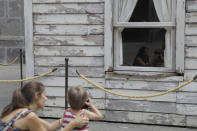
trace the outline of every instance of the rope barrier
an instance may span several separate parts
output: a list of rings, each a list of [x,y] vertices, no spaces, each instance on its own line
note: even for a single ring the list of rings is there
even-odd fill
[[[37,79],[44,76],[48,75],[56,71],[58,69],[56,68],[52,69],[51,71],[41,74],[40,75],[29,78],[18,80],[0,80],[0,83],[10,83],[17,82],[21,82],[29,80]]]
[[[132,95],[122,94],[115,92],[112,91],[104,88],[89,80],[88,78],[81,74],[76,70],[77,74],[85,80],[89,82],[89,83],[102,90],[111,94],[123,97],[134,98],[146,98],[159,96],[167,94],[175,91],[187,85],[196,79],[197,79],[197,75],[191,80],[190,80],[175,88],[159,93],[155,94],[143,95]]]
[[[0,66],[9,66],[13,64],[17,61],[19,57],[17,56],[16,58],[15,56],[15,60],[14,58],[10,63],[6,64],[1,64],[0,62]]]

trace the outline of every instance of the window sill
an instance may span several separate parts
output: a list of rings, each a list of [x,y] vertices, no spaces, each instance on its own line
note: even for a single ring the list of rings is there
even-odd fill
[[[147,72],[159,72],[162,73],[160,72],[167,73],[174,73],[175,71],[175,69],[171,67],[166,68],[168,67],[149,67],[135,66],[120,66],[116,65],[114,68],[114,70],[118,71],[122,71],[120,72],[125,71],[127,71],[138,72],[136,71],[140,72],[138,71]]]
[[[155,72],[143,72],[127,71],[115,71],[111,72],[106,72],[105,77],[106,79],[123,80],[136,80],[153,81],[173,81],[177,82],[177,81],[179,82],[184,80],[184,76],[180,76],[179,74],[175,73],[171,73]]]

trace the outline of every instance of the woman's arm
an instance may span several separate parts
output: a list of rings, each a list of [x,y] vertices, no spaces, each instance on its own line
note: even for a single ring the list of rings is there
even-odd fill
[[[35,113],[31,112],[31,113],[27,115],[26,120],[26,125],[28,130],[31,131],[47,131],[40,122],[39,119],[40,119]]]
[[[61,127],[60,122],[61,119],[56,120],[52,122],[48,122],[40,118],[40,121],[43,126],[44,126],[47,131],[55,131]]]

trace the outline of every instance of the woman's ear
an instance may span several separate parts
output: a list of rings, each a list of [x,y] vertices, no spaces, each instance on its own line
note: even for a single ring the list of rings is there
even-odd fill
[[[39,99],[39,93],[37,92],[36,91],[34,99],[37,100]]]

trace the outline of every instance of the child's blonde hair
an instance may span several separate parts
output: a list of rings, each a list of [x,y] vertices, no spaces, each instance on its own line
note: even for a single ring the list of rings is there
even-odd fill
[[[73,87],[69,89],[68,94],[68,102],[70,105],[72,109],[74,109],[78,110],[82,108],[88,98],[88,95],[85,89],[81,87]]]

